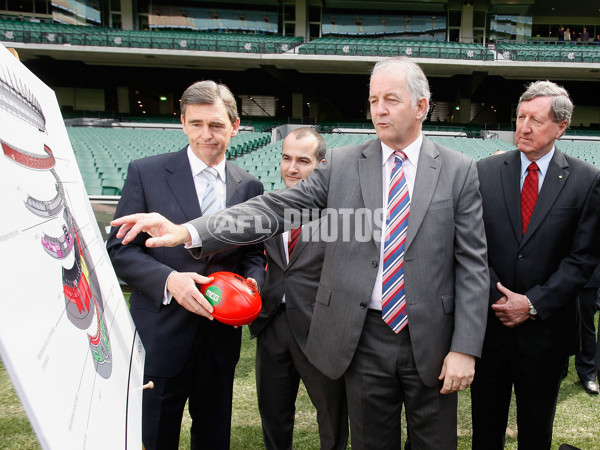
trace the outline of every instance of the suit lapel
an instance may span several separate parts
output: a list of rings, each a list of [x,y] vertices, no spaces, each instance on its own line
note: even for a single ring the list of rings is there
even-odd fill
[[[441,169],[441,162],[438,158],[439,154],[433,143],[426,138],[423,138],[422,146],[420,150],[416,176],[413,191],[413,195],[410,200],[410,214],[406,242],[407,249],[416,235],[421,225],[433,197],[437,184]]]
[[[234,196],[239,186],[242,182],[242,180],[235,171],[231,169],[231,164],[227,161],[225,166],[226,172],[226,207],[234,206],[233,205]]]
[[[364,205],[373,205],[372,214],[382,210],[383,206],[383,191],[382,168],[382,153],[380,140],[376,139],[370,143],[363,152],[364,158],[358,161],[358,165],[359,181]],[[374,231],[377,230],[381,233],[381,227],[378,220],[374,220],[372,224],[374,229],[370,230],[370,235],[375,236]],[[374,239],[377,248],[380,249],[381,239]]]
[[[184,214],[187,220],[191,220],[200,216],[201,212],[198,198],[187,154],[187,147],[177,153],[170,163],[166,165],[165,169],[168,173],[167,178],[167,183],[181,210]]]
[[[285,267],[285,256],[283,240],[281,235],[277,235],[265,241],[264,244],[266,252],[275,260],[278,260],[278,263],[283,267]]]
[[[276,235],[278,236],[274,236],[271,240],[265,241],[268,242],[272,241],[272,244],[275,249],[277,256],[280,261],[282,261],[282,266],[286,267],[285,266],[285,263],[286,259],[283,239],[280,235]]]
[[[531,237],[543,222],[561,191],[569,175],[568,168],[569,166],[562,152],[556,149],[548,168],[540,193],[525,235],[524,234],[522,245]]]
[[[501,179],[508,217],[518,242],[520,242],[522,238],[521,213],[520,208],[520,152],[515,151],[506,158],[501,173]]]
[[[318,224],[322,222],[322,218],[319,222],[319,220],[311,222],[303,226],[301,233],[292,254],[288,264],[288,267],[292,265],[299,257],[305,249],[309,242],[314,242],[318,241],[320,229]],[[282,247],[285,243],[281,243]]]

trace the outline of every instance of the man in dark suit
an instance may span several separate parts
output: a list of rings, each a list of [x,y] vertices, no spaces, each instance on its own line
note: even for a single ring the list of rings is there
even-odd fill
[[[554,416],[562,373],[569,355],[574,354],[579,346],[579,319],[576,296],[590,276],[599,259],[599,239],[600,171],[589,164],[564,154],[555,146],[555,142],[565,131],[570,121],[573,106],[566,90],[549,81],[540,81],[531,84],[520,99],[517,112],[516,144],[519,150],[481,160],[478,165],[490,270],[489,314],[483,353],[476,367],[476,376],[472,388],[473,449],[503,449],[512,387],[516,394],[519,449],[550,449]]]
[[[345,449],[348,438],[348,417],[343,379],[332,380],[324,375],[310,363],[304,353],[325,251],[325,243],[319,239],[320,221],[314,221],[298,229],[276,236],[264,242],[268,264],[267,276],[262,294],[263,308],[260,315],[249,327],[253,337],[257,337],[256,378],[259,410],[261,415],[264,443],[267,450],[292,449],[295,406],[300,378],[302,380],[317,412],[321,449]],[[286,188],[290,188],[309,176],[325,155],[326,144],[322,136],[311,128],[303,127],[292,131],[284,140],[280,166],[281,176]]]
[[[586,392],[592,395],[598,395],[600,391],[598,383],[596,379],[596,352],[597,332],[595,324],[595,314],[599,307],[600,269],[599,264],[584,287],[579,293],[579,302],[581,313],[581,321],[582,345],[580,350],[575,357],[575,367],[579,378]]]
[[[201,246],[199,254],[208,254],[225,249],[228,241],[248,242],[283,231],[290,214],[312,209],[336,218],[327,240],[323,267],[305,352],[312,364],[332,379],[345,376],[353,449],[388,449],[401,447],[401,411],[405,405],[413,448],[456,448],[457,392],[471,385],[485,330],[486,300],[489,284],[480,194],[474,160],[434,143],[422,135],[422,122],[427,115],[430,95],[428,82],[420,67],[406,58],[389,58],[378,63],[371,74],[369,104],[378,139],[363,144],[329,151],[324,162],[319,165],[307,179],[290,189],[262,196],[213,216],[177,226],[156,215],[134,215],[114,221],[125,244],[143,229],[153,236],[145,244],[151,247],[183,244]],[[262,220],[259,226],[243,227],[249,217]],[[227,230],[220,226],[221,220],[239,225]]]
[[[209,258],[195,259],[184,248],[164,249],[145,248],[143,234],[128,246],[122,246],[114,228],[106,244],[117,275],[131,287],[131,314],[146,350],[144,382],[153,381],[154,389],[144,391],[142,420],[143,424],[142,438],[146,449],[177,449],[184,406],[189,397],[189,410],[192,418],[191,448],[229,449],[234,370],[239,357],[242,330],[212,320],[212,308],[196,287],[196,283],[207,283],[209,274],[222,270],[231,271],[263,283],[265,260],[261,244],[234,249]],[[239,123],[235,99],[227,87],[210,81],[196,82],[184,92],[181,102],[183,132],[189,137],[189,146],[176,153],[164,154],[132,162],[115,217],[141,211],[156,211],[175,221],[184,221],[220,208],[240,203],[263,192],[262,183],[224,158],[229,140],[238,133]]]

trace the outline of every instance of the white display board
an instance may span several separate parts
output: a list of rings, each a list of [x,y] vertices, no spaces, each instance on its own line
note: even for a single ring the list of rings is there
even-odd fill
[[[98,229],[68,137],[54,92],[35,76],[0,44],[0,184],[2,219],[0,223],[0,354],[42,447],[46,449],[141,449],[141,412],[144,352]]]

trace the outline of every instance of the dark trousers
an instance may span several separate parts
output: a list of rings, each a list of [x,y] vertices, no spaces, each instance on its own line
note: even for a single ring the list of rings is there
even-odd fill
[[[189,397],[189,411],[192,419],[191,434],[191,449],[229,450],[230,440],[233,386],[235,367],[222,370],[217,365],[207,340],[198,338],[182,371],[174,377],[156,377],[145,374],[144,383],[152,380],[155,386],[153,390],[145,389],[143,396],[142,423],[142,439],[146,450],[178,450],[182,417],[186,402]]]
[[[596,380],[596,351],[597,331],[595,325],[595,314],[598,308],[598,288],[585,288],[580,291],[579,296],[581,319],[582,347],[575,357],[575,366],[580,379],[583,382]]]
[[[380,311],[369,310],[357,349],[350,366],[345,375],[350,421],[352,446],[354,450],[402,449],[401,424],[401,415],[403,404],[406,408],[406,417],[410,432],[411,447],[416,450],[427,449],[445,450],[455,449],[457,445],[457,394],[440,395],[441,383],[433,387],[424,386],[417,372],[408,328],[410,324],[397,335],[382,319]]]
[[[536,359],[527,357],[520,352],[516,343],[514,333],[506,333],[507,339],[495,349],[485,347],[481,359],[476,363],[475,376],[471,389],[473,435],[472,450],[504,450],[505,437],[512,391],[514,386],[517,410],[518,444],[519,449],[535,450],[540,449],[551,449],[552,432],[558,393],[567,356],[550,354],[544,358]]]
[[[258,336],[256,359],[256,375],[258,402],[262,425],[264,443],[267,450],[279,450],[292,449],[295,404],[301,378],[311,400],[317,411],[317,420],[321,445],[321,449],[345,449],[348,441],[348,418],[344,383],[343,379],[331,380],[316,369],[308,360],[298,345],[290,329],[285,309],[281,308],[279,313]]]

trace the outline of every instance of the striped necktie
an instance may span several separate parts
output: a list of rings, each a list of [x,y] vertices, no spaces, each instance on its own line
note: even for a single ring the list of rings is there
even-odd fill
[[[291,259],[292,253],[297,243],[302,230],[302,227],[298,227],[293,229],[289,231],[288,250],[288,258]]]
[[[406,156],[403,152],[395,152],[395,164],[391,174],[390,180],[384,249],[384,256],[382,286],[382,318],[392,329],[395,333],[399,333],[408,322],[406,311],[406,304],[404,284],[404,272],[403,267],[405,246],[410,206],[410,198],[407,185],[402,166]]]
[[[538,183],[539,179],[538,174],[539,169],[536,163],[532,162],[527,169],[527,175],[524,181],[521,193],[521,207],[522,229],[522,234],[525,235],[530,220],[537,201],[539,188]]]
[[[205,178],[207,182],[205,190],[201,201],[202,215],[206,215],[210,214],[219,210],[216,194],[216,189],[215,187],[218,173],[216,169],[212,167],[206,167],[201,173]]]

